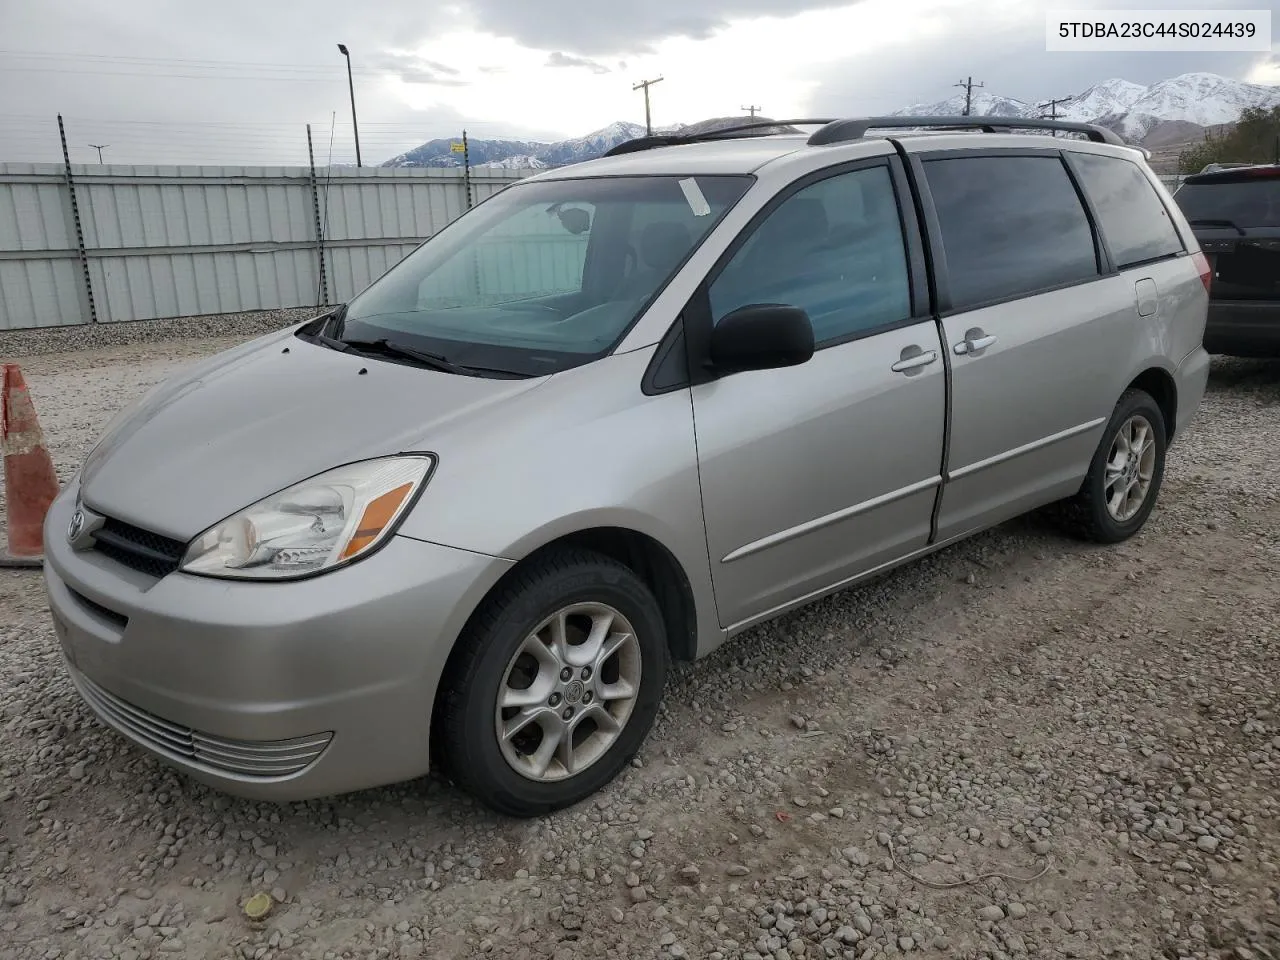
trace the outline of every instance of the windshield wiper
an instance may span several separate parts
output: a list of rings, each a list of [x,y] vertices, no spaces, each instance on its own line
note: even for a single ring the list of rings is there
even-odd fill
[[[367,340],[348,340],[318,332],[304,335],[312,342],[339,352],[379,353],[410,360],[422,366],[459,375],[478,376],[488,373],[511,379],[528,379],[536,374],[496,367],[458,364],[439,354],[423,350],[386,338]]]
[[[315,333],[310,335],[310,339],[314,342],[325,347],[341,352],[349,352],[351,346],[344,341],[333,338],[322,333]]]
[[[1241,236],[1247,236],[1246,231],[1232,220],[1228,219],[1212,219],[1198,218],[1188,220],[1189,224],[1193,226],[1216,226],[1232,228]]]
[[[348,349],[382,352],[390,355],[412,360],[428,368],[460,375],[478,376],[477,369],[453,363],[442,355],[417,349],[386,338],[380,338],[375,340],[353,340],[337,341]]]

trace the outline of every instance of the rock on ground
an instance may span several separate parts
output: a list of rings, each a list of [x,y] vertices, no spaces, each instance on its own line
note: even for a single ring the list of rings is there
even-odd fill
[[[1280,957],[1280,421],[1280,363],[1216,361],[1201,417],[1171,452],[1162,500],[1142,536],[1106,549],[1066,540],[1036,518],[1020,520],[742,636],[702,663],[675,669],[662,717],[635,764],[596,798],[541,821],[513,822],[487,814],[437,778],[306,804],[273,806],[226,798],[173,773],[94,721],[62,673],[37,573],[0,570],[0,954],[7,959],[164,957],[321,958],[515,957],[524,960],[641,956],[730,960],[876,957]],[[186,340],[28,356],[23,361],[60,474],[67,477],[115,409],[181,365],[230,341]],[[261,891],[276,901],[270,916],[254,925],[241,906]]]

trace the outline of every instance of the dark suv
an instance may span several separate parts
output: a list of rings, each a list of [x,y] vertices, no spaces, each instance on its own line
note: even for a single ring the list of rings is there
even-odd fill
[[[1212,267],[1211,299],[1204,343],[1208,352],[1243,357],[1280,357],[1280,165],[1272,164],[1219,169],[1190,176],[1173,196],[1190,223]]]

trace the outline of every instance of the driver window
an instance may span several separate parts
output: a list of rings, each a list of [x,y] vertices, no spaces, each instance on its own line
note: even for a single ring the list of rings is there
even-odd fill
[[[552,208],[540,205],[523,208],[487,231],[475,244],[468,245],[425,278],[417,290],[418,309],[480,306],[581,292],[588,243],[595,217],[594,204],[577,202]]]
[[[802,308],[809,314],[818,346],[907,319],[911,311],[905,244],[889,168],[880,166],[853,171],[813,183],[787,198],[761,223],[709,288],[714,321],[748,304],[784,304]]]

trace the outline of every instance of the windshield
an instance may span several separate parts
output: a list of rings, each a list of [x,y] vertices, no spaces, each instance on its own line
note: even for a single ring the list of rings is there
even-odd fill
[[[1175,200],[1188,220],[1228,220],[1240,227],[1280,227],[1280,177],[1243,181],[1195,184],[1185,184],[1175,195]]]
[[[475,208],[426,242],[348,304],[343,314],[340,338],[349,341],[392,339],[468,367],[502,369],[536,377],[583,363],[609,352],[680,265],[752,182],[748,176],[650,176],[555,180],[513,185]]]

